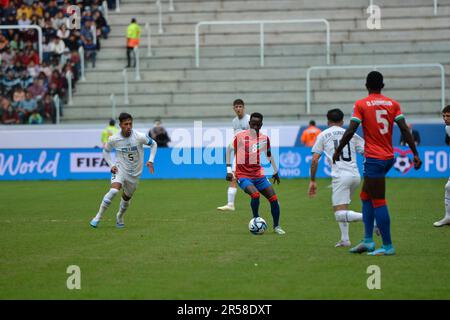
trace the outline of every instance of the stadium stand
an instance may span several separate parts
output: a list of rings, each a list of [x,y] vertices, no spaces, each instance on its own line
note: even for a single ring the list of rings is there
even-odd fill
[[[168,119],[228,119],[230,115],[230,103],[237,97],[243,98],[252,110],[257,110],[274,119],[306,119],[306,71],[309,66],[326,65],[325,50],[325,34],[321,25],[273,25],[265,27],[265,68],[259,65],[259,26],[224,26],[204,27],[201,36],[201,68],[195,68],[194,26],[200,21],[297,19],[326,18],[331,24],[331,65],[391,64],[406,63],[442,63],[447,69],[450,63],[448,29],[450,25],[450,0],[440,0],[436,16],[433,11],[433,0],[411,0],[406,4],[400,0],[378,0],[373,3],[381,7],[381,30],[369,30],[366,23],[369,16],[366,11],[370,1],[352,0],[333,1],[253,0],[236,1],[174,0],[175,11],[169,11],[169,1],[162,1],[164,34],[158,34],[158,11],[154,0],[122,0],[119,13],[111,9],[108,14],[108,22],[111,26],[110,38],[102,41],[102,51],[98,54],[95,72],[87,70],[85,82],[78,82],[73,105],[64,109],[64,122],[76,122],[103,121],[111,116],[111,93],[117,98],[117,109],[132,112],[138,120]],[[439,70],[427,69],[383,70],[389,90],[384,93],[399,99],[407,115],[434,116],[441,110]],[[338,106],[349,114],[354,101],[366,94],[363,85],[366,70],[339,70],[314,73],[312,84],[312,116],[321,115],[331,106]],[[140,49],[140,81],[135,81],[134,69],[128,69],[129,105],[124,105],[123,69],[126,64],[125,28],[134,16],[143,30]],[[152,33],[152,57],[147,57],[145,22],[150,22]]]
[[[0,112],[0,123],[8,124],[56,122],[56,104],[59,103],[61,117],[63,108],[67,101],[68,82],[66,76],[69,71],[72,76],[73,89],[80,76],[80,58],[78,50],[80,46],[86,47],[94,38],[96,43],[95,51],[100,49],[100,37],[107,37],[108,30],[105,25],[103,15],[104,9],[99,0],[85,1],[36,1],[16,0],[14,1],[2,1],[0,15],[2,28],[0,36],[0,57],[1,61],[0,80],[1,107]],[[69,30],[67,7],[75,3],[80,8],[81,20],[81,29]],[[39,43],[37,30],[25,28],[30,25],[36,25],[42,28],[43,43]],[[43,46],[42,62],[38,53],[40,44]],[[20,26],[24,29],[7,28],[8,26]],[[28,120],[33,113],[33,118]]]

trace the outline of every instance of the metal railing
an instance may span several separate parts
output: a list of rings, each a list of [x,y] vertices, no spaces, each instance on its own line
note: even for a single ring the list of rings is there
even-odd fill
[[[61,101],[58,94],[55,94],[53,98],[53,101],[55,106],[56,118],[56,124],[60,124],[60,117],[61,105]]]
[[[120,12],[120,1],[118,0],[116,0],[116,7],[115,11],[118,12]]]
[[[68,84],[68,105],[73,105],[73,94],[72,77],[73,75],[71,71],[69,71],[65,74]]]
[[[174,11],[174,7],[173,0],[169,0],[169,11]]]
[[[110,96],[110,98],[112,106],[111,105],[112,109],[112,118],[110,119],[116,119],[116,104],[117,106],[115,95],[112,93]]]
[[[124,105],[129,105],[128,88],[128,82],[127,69],[123,69],[122,75],[124,80]]]
[[[0,25],[0,30],[3,29],[33,29],[37,30],[38,34],[38,46],[39,58],[41,64],[43,60],[43,36],[42,29],[40,26],[34,25],[21,26],[15,25]]]
[[[438,63],[429,63],[425,64],[396,64],[374,65],[358,65],[336,66],[314,66],[307,69],[306,78],[306,108],[307,114],[311,114],[311,87],[310,80],[312,71],[325,70],[343,70],[366,69],[370,70],[383,69],[391,69],[414,68],[436,68],[440,69],[441,85],[441,107],[444,108],[445,106],[445,70],[443,65]]]
[[[146,21],[145,28],[147,36],[147,57],[151,57],[152,56],[151,39],[151,30],[150,23]]]
[[[433,0],[433,7],[434,15],[437,15],[438,11],[438,0]],[[373,0],[369,0],[369,5],[372,6],[374,5]]]
[[[109,24],[109,14],[107,2],[106,0],[103,0],[102,5],[103,9],[103,13],[104,17],[108,24]]]
[[[159,27],[158,30],[159,34],[162,34],[164,32],[163,28],[163,24],[162,19],[163,21],[162,11],[162,7],[161,0],[157,0],[156,3],[158,10],[158,18],[159,24],[158,22]]]
[[[330,64],[330,25],[327,19],[295,19],[293,20],[261,20],[239,21],[203,21],[196,24],[195,31],[195,43],[196,65],[197,69],[200,64],[200,41],[199,39],[200,27],[206,25],[260,25],[260,64],[262,68],[264,65],[264,24],[293,24],[316,23],[321,23],[325,24],[326,28],[326,52],[327,64]]]
[[[139,49],[138,47],[134,47],[135,63],[135,80],[139,81],[141,80],[140,73],[140,64]]]
[[[84,50],[83,46],[80,46],[78,52],[79,52],[80,60],[80,71],[81,75],[80,77],[80,81],[84,81],[86,80],[85,75],[85,61]]]

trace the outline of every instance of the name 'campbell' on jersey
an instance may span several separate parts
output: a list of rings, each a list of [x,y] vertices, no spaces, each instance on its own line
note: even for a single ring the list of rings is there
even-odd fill
[[[385,160],[394,158],[394,154],[392,142],[393,125],[394,121],[404,118],[400,106],[398,102],[381,94],[371,94],[363,99],[356,101],[353,113],[351,120],[362,123],[365,142],[365,157]]]
[[[257,136],[254,130],[245,130],[236,134],[233,144],[235,152],[236,164],[236,178],[249,178],[254,179],[264,177],[264,170],[260,163],[260,155],[262,151],[266,153],[270,151],[270,142],[269,137],[261,133],[260,132]]]
[[[326,157],[332,169],[331,176],[334,178],[345,176],[359,176],[359,172],[356,159],[356,153],[362,154],[364,151],[364,140],[359,136],[355,134],[347,145],[343,150],[338,162],[337,160],[334,165],[332,159],[333,155],[340,142],[345,131],[342,127],[336,126],[332,126],[319,134],[315,143],[312,149],[313,153],[321,154],[325,153]]]
[[[132,130],[132,131],[129,137],[124,137],[120,131],[118,133],[110,137],[105,147],[105,151],[110,152],[115,149],[116,153],[116,165],[119,170],[123,170],[129,175],[133,177],[139,177],[142,173],[144,158],[144,150],[143,145],[147,145],[151,146],[154,142],[150,137],[142,133]]]

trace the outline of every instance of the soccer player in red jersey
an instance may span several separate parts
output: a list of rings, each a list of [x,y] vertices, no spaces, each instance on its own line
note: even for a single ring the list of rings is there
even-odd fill
[[[350,123],[340,142],[333,156],[333,162],[339,161],[343,149],[354,135],[358,127],[362,123],[365,142],[364,161],[364,168],[363,172],[364,180],[362,191],[360,195],[362,202],[363,219],[365,227],[365,239],[357,246],[349,250],[353,253],[361,253],[367,251],[369,255],[392,255],[396,253],[392,244],[390,230],[390,219],[385,194],[385,176],[394,164],[394,155],[392,141],[393,124],[396,122],[405,138],[414,156],[414,169],[420,169],[422,162],[417,151],[414,141],[401,110],[398,102],[381,94],[381,90],[384,88],[383,77],[380,72],[372,71],[367,75],[366,86],[369,94],[366,98],[356,101]],[[375,244],[373,240],[374,218],[381,233],[383,245],[380,249],[375,250]]]
[[[260,163],[260,156],[261,152],[265,152],[274,170],[273,178],[273,182],[280,183],[276,165],[271,153],[270,138],[259,132],[263,124],[263,115],[259,113],[251,113],[249,124],[250,129],[237,133],[234,139],[233,145],[235,157],[236,169],[235,173],[238,184],[251,198],[251,206],[254,217],[259,217],[259,213],[260,193],[270,201],[274,232],[281,235],[286,233],[279,225],[280,207],[273,186],[265,176],[264,171]],[[233,177],[230,161],[230,152],[227,152],[227,173],[226,180],[231,181]]]

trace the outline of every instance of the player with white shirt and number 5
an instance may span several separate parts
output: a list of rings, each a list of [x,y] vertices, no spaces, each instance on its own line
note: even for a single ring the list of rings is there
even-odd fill
[[[450,177],[445,187],[445,214],[444,218],[438,221],[434,222],[433,226],[437,227],[441,227],[446,225],[450,225]],[[449,134],[450,137],[450,105],[448,105],[442,109],[442,116],[446,126],[445,129],[448,136]]]
[[[328,110],[327,117],[329,128],[320,133],[312,149],[312,159],[310,173],[309,196],[314,197],[317,192],[316,175],[320,158],[324,153],[331,166],[332,188],[332,203],[336,220],[339,224],[341,232],[341,240],[336,243],[335,247],[349,247],[351,244],[349,237],[349,222],[362,221],[362,213],[352,211],[348,209],[352,196],[359,185],[361,180],[357,164],[356,153],[364,154],[364,141],[359,135],[354,135],[336,163],[332,164],[332,157],[345,131],[342,127],[344,123],[344,113],[339,109]]]
[[[90,225],[95,228],[97,228],[104,212],[106,211],[114,198],[123,187],[122,197],[116,219],[116,225],[119,229],[124,227],[124,215],[130,203],[130,201],[137,187],[143,169],[144,145],[148,145],[151,149],[150,156],[146,164],[151,174],[154,174],[154,160],[157,149],[157,143],[147,135],[133,130],[133,119],[131,115],[127,113],[120,113],[119,120],[120,132],[110,137],[103,150],[103,157],[110,167],[112,175],[111,180],[111,187],[102,200],[99,210],[95,217],[91,220]],[[115,163],[112,162],[111,153],[113,149],[116,153],[116,159]]]

